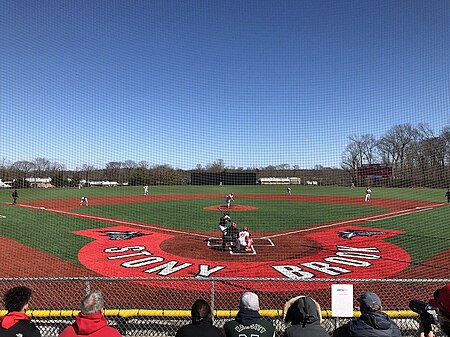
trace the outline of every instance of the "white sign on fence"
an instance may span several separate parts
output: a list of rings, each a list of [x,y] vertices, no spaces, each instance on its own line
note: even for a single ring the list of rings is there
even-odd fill
[[[353,284],[332,284],[331,289],[331,297],[332,317],[353,317]]]

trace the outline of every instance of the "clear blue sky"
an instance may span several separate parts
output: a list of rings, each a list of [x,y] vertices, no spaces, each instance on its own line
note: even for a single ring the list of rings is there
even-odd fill
[[[177,1],[165,0],[2,0],[0,6],[0,124],[1,158],[11,162],[42,157],[65,164],[72,169],[86,163],[101,168],[106,162],[132,160],[189,169],[223,159],[226,166],[253,167],[282,164],[310,168],[316,165],[338,167],[349,136],[371,133],[378,137],[395,125],[427,123],[437,135],[443,127],[450,125],[450,1],[342,0],[338,1],[304,0],[181,0]]]

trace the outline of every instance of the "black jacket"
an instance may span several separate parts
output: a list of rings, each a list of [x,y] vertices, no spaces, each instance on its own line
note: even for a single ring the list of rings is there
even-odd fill
[[[213,326],[211,318],[206,318],[197,324],[192,323],[184,326],[179,329],[174,337],[225,337],[224,333],[220,329]]]
[[[354,319],[340,327],[333,332],[333,337],[400,337],[401,335],[400,331],[397,325],[390,319],[388,315],[380,311],[371,311],[363,314],[358,319]]]
[[[240,309],[237,315],[235,320],[229,321],[225,323],[224,328],[226,337],[248,337],[252,336],[265,337],[273,337],[275,333],[275,329],[273,325],[270,321],[264,319],[259,315],[258,311],[247,309]]]
[[[11,312],[1,318],[0,323],[0,336],[5,337],[15,337],[19,336],[28,337],[42,337],[39,331],[34,324],[30,322],[29,318],[24,314],[16,312]]]

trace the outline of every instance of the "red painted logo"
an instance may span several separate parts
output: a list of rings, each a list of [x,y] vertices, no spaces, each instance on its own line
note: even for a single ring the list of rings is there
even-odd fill
[[[200,256],[186,257],[177,256],[161,249],[161,244],[166,240],[173,238],[176,234],[144,230],[123,226],[79,231],[75,233],[95,239],[79,251],[79,260],[86,267],[108,277],[132,277],[153,278],[172,277],[231,278],[235,277],[248,278],[271,278],[283,280],[361,278],[368,279],[375,278],[380,279],[392,276],[402,271],[410,265],[411,259],[408,253],[396,245],[386,242],[386,238],[403,233],[401,231],[387,230],[376,230],[359,226],[340,227],[304,235],[307,239],[319,245],[323,248],[314,254],[286,260],[276,260],[276,244],[274,248],[274,260],[257,262],[257,245],[251,262],[246,262],[236,257],[236,261],[212,261]],[[238,285],[249,287],[249,283],[231,280],[224,282],[218,281],[215,286],[215,291],[241,291]],[[263,291],[277,292],[284,288],[280,282],[252,282],[252,289]],[[290,289],[316,289],[330,286],[326,283],[308,282],[289,283]],[[184,289],[199,290],[205,288],[198,282],[186,282],[182,283]],[[157,286],[176,287],[177,283],[169,282],[165,284],[159,282]],[[198,244],[204,244],[200,238]]]

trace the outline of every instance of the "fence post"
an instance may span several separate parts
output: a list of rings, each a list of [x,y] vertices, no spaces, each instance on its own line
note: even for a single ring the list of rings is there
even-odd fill
[[[88,295],[90,293],[91,289],[90,284],[90,280],[88,280],[90,279],[86,280],[86,295]]]
[[[211,283],[211,308],[214,313],[214,306],[215,308],[214,300],[215,302],[215,297],[214,286],[215,288],[214,280],[212,280]]]

